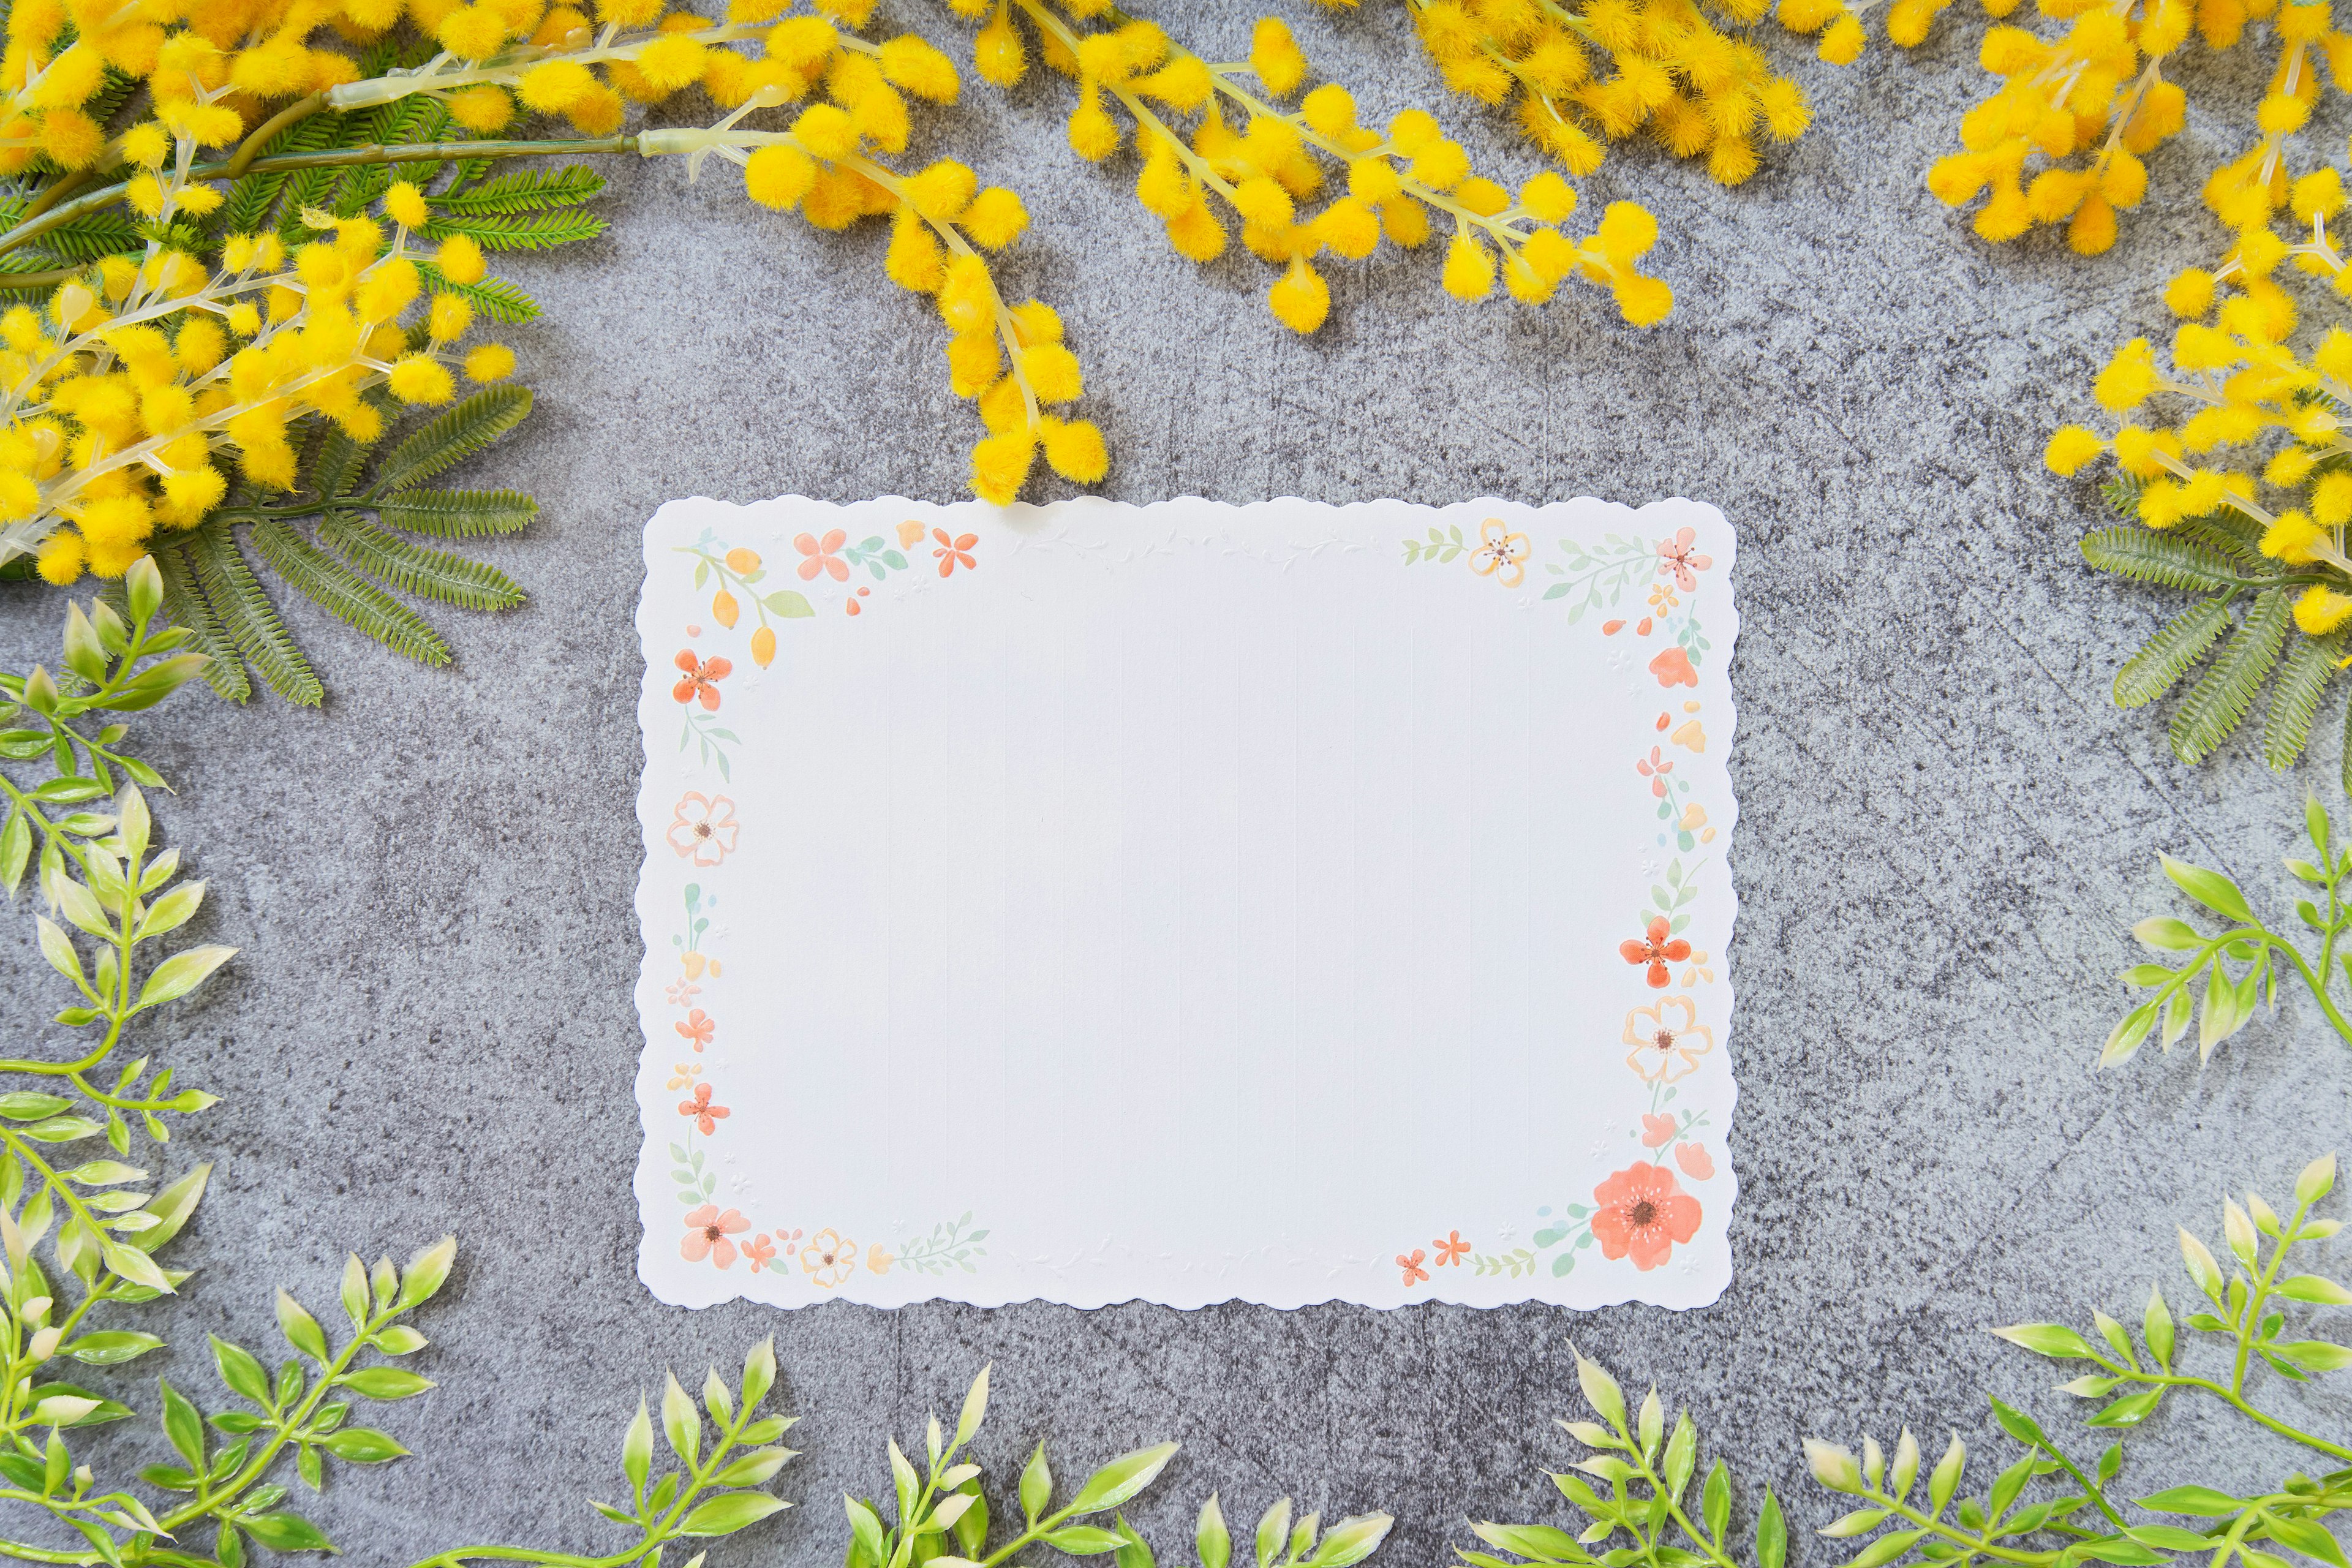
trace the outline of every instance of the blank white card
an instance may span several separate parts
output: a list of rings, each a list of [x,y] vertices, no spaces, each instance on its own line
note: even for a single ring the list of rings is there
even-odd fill
[[[1733,532],[1714,509],[1690,503],[1448,506],[1067,502],[1042,508],[784,500],[741,507],[700,499],[667,505],[646,529],[642,923],[641,1277],[669,1303],[864,1301],[1252,1302],[1709,1303],[1728,1282],[1732,792]]]

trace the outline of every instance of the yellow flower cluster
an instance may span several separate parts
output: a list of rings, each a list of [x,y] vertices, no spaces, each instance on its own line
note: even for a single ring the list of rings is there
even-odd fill
[[[730,113],[713,127],[645,131],[635,142],[644,155],[686,154],[693,174],[713,154],[740,164],[751,200],[835,231],[871,216],[892,220],[885,272],[899,286],[935,297],[950,334],[947,357],[956,395],[974,399],[988,433],[973,448],[971,487],[982,499],[1003,505],[1018,494],[1041,453],[1055,473],[1088,484],[1108,472],[1108,450],[1097,426],[1048,411],[1079,398],[1084,380],[1054,310],[1034,300],[1014,310],[1001,298],[982,253],[1009,247],[1028,226],[1018,195],[1003,186],[982,189],[970,166],[947,159],[905,175],[876,160],[907,148],[913,100],[953,103],[961,87],[954,63],[911,34],[876,43],[852,30],[866,24],[873,0],[834,0],[818,15],[782,16],[791,0],[734,0],[724,25],[686,12],[660,16],[662,0],[596,0],[604,31],[591,35],[581,14],[560,6],[534,17],[529,37],[478,0],[444,18],[438,37],[446,53],[413,73],[359,83],[330,95],[330,102],[373,103],[418,90],[441,94],[476,129],[501,129],[520,111],[560,115],[589,136],[616,131],[628,102],[653,102],[696,85]],[[754,111],[800,105],[787,131],[744,130],[741,121]],[[730,46],[757,40],[758,57]]]
[[[226,458],[257,493],[290,489],[298,468],[289,426],[308,416],[324,416],[363,442],[382,434],[385,401],[436,405],[454,397],[455,343],[471,326],[472,307],[459,292],[428,292],[421,261],[453,284],[472,285],[485,273],[479,247],[459,235],[433,250],[415,244],[411,233],[429,214],[416,187],[395,182],[382,202],[391,233],[373,216],[304,216],[321,237],[289,253],[276,235],[230,237],[215,271],[182,252],[151,243],[142,258],[113,257],[55,289],[44,311],[19,305],[0,320],[0,552],[37,549],[39,574],[53,584],[71,583],[84,572],[116,578],[144,553],[155,531],[192,528],[221,502],[229,486]],[[215,207],[219,193],[184,179],[193,142],[180,142],[178,168],[139,175],[131,200],[156,219]],[[485,383],[510,374],[515,356],[505,346],[483,342],[461,356],[466,374]]]
[[[1647,326],[1671,311],[1672,290],[1637,266],[1656,238],[1655,222],[1634,204],[1612,205],[1593,235],[1573,241],[1555,226],[1573,213],[1577,195],[1557,174],[1540,174],[1514,193],[1473,173],[1466,154],[1426,111],[1405,110],[1380,131],[1360,125],[1354,98],[1336,82],[1307,91],[1294,111],[1274,106],[1300,89],[1308,65],[1287,28],[1274,17],[1258,22],[1246,63],[1216,66],[1177,46],[1159,26],[1118,13],[1100,0],[950,0],[960,15],[985,19],[975,38],[975,62],[983,78],[1008,89],[1025,76],[1034,47],[1045,66],[1076,80],[1078,97],[1066,131],[1072,149],[1091,162],[1110,158],[1128,139],[1110,106],[1125,111],[1140,160],[1136,197],[1165,227],[1172,248],[1198,263],[1222,256],[1234,221],[1251,253],[1283,269],[1267,294],[1272,313],[1297,332],[1313,332],[1328,315],[1329,286],[1312,263],[1325,253],[1350,260],[1369,257],[1383,238],[1406,248],[1424,244],[1439,219],[1454,226],[1442,275],[1446,291],[1467,301],[1490,295],[1498,280],[1517,300],[1540,303],[1570,276],[1609,289],[1627,321]],[[1345,188],[1311,210],[1337,172]]]
[[[1646,130],[1678,158],[1706,158],[1710,176],[1725,185],[1738,184],[1757,170],[1759,136],[1784,142],[1802,134],[1811,118],[1800,85],[1773,72],[1759,48],[1719,28],[1692,0],[1581,0],[1573,7],[1558,0],[1411,0],[1420,38],[1450,88],[1494,107],[1516,101],[1517,122],[1525,134],[1578,174],[1589,174],[1602,162],[1603,146],[1586,127],[1614,142]],[[1822,58],[1844,64],[1863,47],[1862,25],[1833,0],[1780,0],[1780,19],[1796,31],[1822,33]],[[1765,15],[1767,0],[1723,0],[1723,11],[1734,24],[1754,24]]]
[[[2218,170],[2204,188],[2207,204],[2232,229],[2263,222],[2289,197],[2281,144],[2308,120],[2319,87],[2315,57],[2324,53],[2339,84],[2352,72],[2352,37],[2335,30],[2326,0],[2290,5],[2275,0],[2042,0],[2043,15],[2070,21],[2064,37],[2048,43],[2023,27],[1996,27],[1981,45],[1980,63],[2004,85],[1962,119],[1962,151],[1937,161],[1928,176],[1931,191],[1955,207],[1985,197],[1973,220],[1977,234],[1996,243],[2019,237],[2039,226],[2066,224],[2069,245],[2081,255],[2100,254],[2116,242],[2118,211],[2137,207],[2147,188],[2143,156],[2182,129],[2186,113],[2186,92],[2162,72],[2194,31],[2215,50],[2238,45],[2250,20],[2268,19],[2281,56],[2257,114],[2263,139],[2252,151]]]
[[[2133,415],[2160,396],[2179,399],[2189,412],[2177,422],[2124,423],[2109,439],[2078,425],[2061,428],[2049,442],[2044,459],[2053,471],[2070,476],[2107,453],[2137,486],[2136,512],[2142,525],[2161,531],[2234,513],[2234,527],[2260,553],[2312,577],[2294,604],[2294,623],[2309,637],[2327,636],[2352,619],[2352,558],[2347,555],[2347,528],[2352,525],[2352,445],[2337,410],[2352,407],[2352,332],[2335,328],[2305,359],[2282,342],[2294,322],[2243,294],[2222,306],[2219,325],[2185,321],[2174,334],[2168,372],[2147,339],[2135,339],[2116,352],[2094,384],[2096,401],[2117,415]]]

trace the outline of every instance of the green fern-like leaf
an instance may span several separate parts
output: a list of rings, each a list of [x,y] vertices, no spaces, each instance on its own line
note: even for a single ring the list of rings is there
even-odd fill
[[[301,486],[320,498],[322,504],[351,493],[374,443],[361,444],[333,423],[321,421],[321,428],[312,441]]]
[[[2200,763],[2233,733],[2250,710],[2261,684],[2277,661],[2289,623],[2289,601],[2286,590],[2275,588],[2261,593],[2237,629],[2176,711],[2169,731],[2173,751],[2184,763]]]
[[[499,251],[541,250],[595,238],[605,230],[605,219],[572,209],[503,216],[436,216],[419,231],[422,237],[436,241],[459,233],[474,238],[484,249]]]
[[[2229,624],[2228,594],[2197,602],[2157,631],[2118,671],[2114,683],[2113,699],[2118,707],[2128,709],[2144,706],[2166,693],[2201,658]]]
[[[240,704],[250,698],[252,687],[246,668],[201,590],[179,544],[159,544],[151,551],[163,585],[163,611],[171,623],[187,630],[192,649],[206,656],[207,661],[199,673],[219,696]]]
[[[2099,485],[2099,494],[2110,511],[2118,518],[2128,521],[2137,519],[2139,497],[2146,488],[2146,480],[2126,472],[2118,471]]]
[[[140,223],[129,214],[113,210],[103,210],[78,216],[42,234],[36,242],[43,249],[68,263],[88,261],[142,248],[142,239]]]
[[[419,545],[392,534],[362,519],[341,512],[330,514],[320,526],[319,538],[365,572],[405,592],[478,610],[501,610],[521,603],[526,595],[503,572],[486,563]]]
[[[338,618],[405,657],[428,664],[446,664],[450,655],[446,645],[422,618],[379,586],[319,548],[287,522],[272,519],[254,525],[252,541],[266,563],[290,585]]]
[[[235,182],[222,207],[215,213],[210,230],[216,238],[232,234],[251,234],[269,226],[275,207],[289,181],[287,172],[248,173]],[[311,115],[275,137],[263,151],[263,156],[314,152],[341,144],[348,116],[330,111]]]
[[[2095,568],[2140,582],[2185,590],[2205,592],[2239,586],[2242,580],[2226,555],[2205,545],[2134,525],[2117,525],[2098,530],[2082,539],[2080,549],[2086,562]]]
[[[509,172],[469,188],[459,186],[432,199],[432,205],[442,213],[458,216],[504,216],[576,206],[598,195],[605,186],[603,177],[586,166],[574,164],[552,171],[531,170]]]
[[[2168,531],[2168,536],[2188,541],[2219,552],[2232,560],[2258,569],[2265,575],[2276,572],[2279,563],[2262,555],[2259,547],[2263,527],[2233,511],[2226,511],[2205,519],[2185,520]]]
[[[2327,685],[2336,672],[2343,653],[2340,636],[2314,639],[2297,633],[2286,653],[2272,693],[2264,725],[2264,756],[2271,768],[2281,771],[2293,765],[2302,753]]]
[[[376,494],[395,493],[439,474],[480,451],[520,423],[530,412],[533,395],[526,388],[497,385],[474,394],[407,436],[383,462],[377,473]]]
[[[213,608],[228,640],[271,689],[293,704],[314,707],[323,701],[323,688],[287,631],[235,541],[232,524],[217,516],[194,530],[185,547],[206,601]]]
[[[412,489],[378,502],[379,521],[389,526],[443,539],[455,539],[509,533],[519,531],[536,519],[538,509],[533,499],[513,491],[474,491]]]
[[[487,320],[508,324],[520,324],[535,320],[541,313],[539,306],[523,289],[507,279],[488,275],[475,284],[455,284],[432,263],[421,262],[417,265],[421,280],[428,290],[453,292],[463,296],[472,304],[478,315]]]

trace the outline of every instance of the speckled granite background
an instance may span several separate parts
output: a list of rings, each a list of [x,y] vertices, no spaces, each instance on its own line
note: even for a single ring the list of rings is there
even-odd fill
[[[2306,782],[2335,800],[2336,716],[2321,722],[2322,766],[2274,780],[2245,744],[2194,773],[2168,758],[2158,715],[2116,713],[2104,689],[2169,601],[2091,576],[2074,553],[2089,492],[2038,468],[2047,428],[2086,413],[2088,374],[2118,336],[2161,329],[2160,279],[2218,243],[2192,193],[2244,122],[2205,110],[2151,163],[2156,197],[2107,258],[2082,263],[2049,238],[1991,252],[1924,192],[1922,174],[1977,91],[1981,17],[1956,6],[1927,47],[1833,70],[1773,37],[1818,107],[1816,129],[1736,193],[1638,147],[1585,183],[1587,203],[1635,195],[1658,212],[1677,313],[1636,333],[1590,289],[1538,310],[1446,300],[1433,254],[1335,267],[1331,323],[1302,342],[1260,307],[1267,273],[1245,258],[1200,270],[1171,255],[1129,195],[1129,170],[1084,167],[1062,144],[1057,82],[924,118],[918,153],[950,148],[1025,192],[1036,221],[1011,276],[1062,310],[1117,457],[1108,496],[1706,499],[1742,528],[1738,842],[1736,1283],[1709,1310],[1110,1309],[667,1310],[635,1279],[634,889],[638,529],[672,496],[957,497],[974,420],[949,396],[930,306],[886,285],[876,229],[829,237],[747,205],[731,178],[614,161],[604,241],[509,265],[548,309],[517,341],[541,402],[526,430],[472,471],[539,496],[545,521],[493,551],[535,595],[505,617],[449,616],[457,665],[417,670],[289,605],[335,694],[324,711],[222,710],[200,691],[150,721],[151,749],[183,788],[163,820],[213,884],[202,933],[247,950],[162,1048],[226,1100],[173,1147],[221,1162],[213,1194],[180,1254],[204,1265],[184,1308],[153,1314],[175,1347],[103,1380],[152,1398],[155,1372],[209,1389],[205,1330],[270,1342],[270,1289],[281,1279],[326,1309],[344,1248],[406,1250],[454,1228],[467,1247],[421,1364],[443,1388],[383,1416],[422,1457],[333,1483],[315,1513],[360,1561],[395,1564],[467,1540],[609,1549],[614,1534],[577,1500],[615,1492],[619,1427],[667,1362],[688,1379],[773,1332],[803,1448],[780,1489],[809,1505],[721,1548],[721,1563],[833,1563],[846,1539],[838,1494],[877,1486],[885,1431],[910,1439],[991,1359],[998,1392],[982,1457],[1008,1468],[1045,1436],[1065,1470],[1163,1436],[1186,1447],[1139,1516],[1172,1552],[1211,1488],[1246,1519],[1282,1489],[1330,1514],[1386,1506],[1401,1523],[1381,1563],[1433,1564],[1475,1517],[1553,1515],[1577,1342],[1634,1382],[1655,1378],[1748,1480],[1742,1517],[1769,1479],[1804,1523],[1829,1516],[1796,1456],[1801,1434],[1989,1433],[1983,1388],[2066,1420],[2051,1371],[1984,1332],[2022,1316],[2134,1315],[2152,1277],[2180,1296],[2174,1225],[2216,1227],[2222,1192],[2252,1180],[2281,1193],[2307,1155],[2344,1142],[2352,1059],[2305,1005],[2253,1026],[2201,1076],[2185,1058],[2095,1074],[2134,917],[2175,905],[2153,862],[2158,847],[2239,868],[2268,897]],[[1396,5],[1331,17],[1292,5],[1308,55],[1378,115],[1438,96]],[[2223,1481],[2279,1473],[2291,1457],[2183,1405],[2136,1438],[2129,1481],[2154,1489],[2195,1459]],[[811,1108],[830,1135],[893,1138],[929,1157],[1000,1158],[988,1129],[912,1105]],[[1537,165],[1496,121],[1455,101],[1442,115],[1486,169],[1516,181]],[[0,657],[53,658],[57,605],[17,587],[0,623]],[[57,1005],[19,911],[6,978],[21,1018]],[[2198,58],[2205,104],[2250,106],[2266,63]],[[1211,55],[1243,52],[1251,9],[1203,4],[1184,28]],[[940,8],[890,0],[900,21],[957,44]],[[119,1430],[107,1451],[146,1463],[161,1440]]]

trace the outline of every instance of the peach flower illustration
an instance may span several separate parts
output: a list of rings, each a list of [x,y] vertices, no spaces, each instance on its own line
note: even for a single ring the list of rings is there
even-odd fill
[[[1423,1266],[1426,1255],[1422,1249],[1415,1249],[1409,1254],[1396,1254],[1395,1261],[1402,1269],[1402,1281],[1405,1287],[1410,1288],[1416,1283],[1429,1279],[1430,1276]]]
[[[712,1104],[713,1087],[706,1082],[695,1085],[690,1098],[681,1102],[678,1107],[679,1113],[694,1121],[700,1131],[707,1136],[715,1133],[717,1121],[728,1118],[731,1113],[727,1107]]]
[[[735,805],[728,795],[706,796],[698,792],[687,792],[674,806],[674,820],[666,832],[666,840],[676,854],[698,867],[717,866],[736,848],[740,825],[735,817]]]
[[[1675,1146],[1675,1160],[1686,1175],[1697,1180],[1710,1179],[1716,1171],[1711,1156],[1703,1144],[1685,1142]]]
[[[827,1289],[835,1288],[847,1279],[855,1270],[858,1261],[856,1243],[831,1227],[817,1232],[799,1255],[803,1271],[819,1286]]]
[[[709,1257],[719,1269],[729,1268],[737,1257],[737,1246],[729,1237],[748,1230],[751,1223],[733,1207],[720,1211],[716,1205],[707,1203],[687,1213],[683,1219],[688,1232],[681,1244],[681,1255],[687,1261],[698,1263]]]
[[[1707,570],[1712,564],[1710,557],[1696,553],[1696,530],[1690,527],[1683,527],[1670,539],[1659,542],[1659,572],[1661,575],[1671,575],[1681,589],[1686,592],[1695,590],[1696,583],[1694,572]]]
[[[1449,1232],[1448,1237],[1433,1242],[1435,1257],[1437,1266],[1459,1266],[1461,1261],[1471,1250],[1471,1244],[1461,1237],[1457,1229]]]
[[[1697,1200],[1681,1192],[1673,1173],[1660,1165],[1640,1163],[1610,1175],[1594,1190],[1596,1211],[1589,1223],[1606,1258],[1613,1261],[1630,1256],[1638,1270],[1648,1272],[1667,1261],[1674,1245],[1689,1242],[1701,1223],[1702,1209]]]
[[[1644,1147],[1652,1149],[1661,1148],[1675,1138],[1678,1130],[1676,1120],[1671,1116],[1644,1113],[1642,1118],[1643,1129],[1642,1142]]]
[[[835,554],[845,542],[845,530],[835,529],[825,533],[821,540],[811,534],[804,532],[796,536],[793,543],[804,558],[798,563],[797,574],[803,581],[813,580],[822,573],[828,574],[836,582],[845,582],[850,575],[848,564]]]
[[[1698,1058],[1713,1049],[1711,1028],[1696,1025],[1696,1007],[1690,997],[1678,995],[1660,999],[1654,1006],[1633,1008],[1626,1016],[1622,1038],[1633,1047],[1625,1060],[1641,1078],[1654,1083],[1676,1081],[1696,1070]]]
[[[709,1044],[715,1033],[715,1022],[703,1009],[692,1008],[687,1020],[674,1024],[675,1030],[683,1037],[690,1041],[697,1052],[701,1052]]]
[[[868,1247],[866,1261],[868,1270],[877,1275],[886,1275],[896,1261],[895,1256],[877,1243]]]
[[[1486,519],[1481,525],[1481,543],[1470,555],[1469,563],[1475,574],[1493,576],[1507,589],[1519,586],[1525,577],[1525,563],[1532,551],[1527,535],[1508,532],[1500,519]]]
[[[667,1089],[673,1090],[689,1087],[703,1070],[699,1063],[676,1063],[674,1067],[673,1073],[667,1085]]]
[[[744,1256],[750,1259],[751,1272],[756,1273],[772,1265],[776,1253],[776,1247],[765,1233],[761,1233],[744,1244],[742,1249]]]

